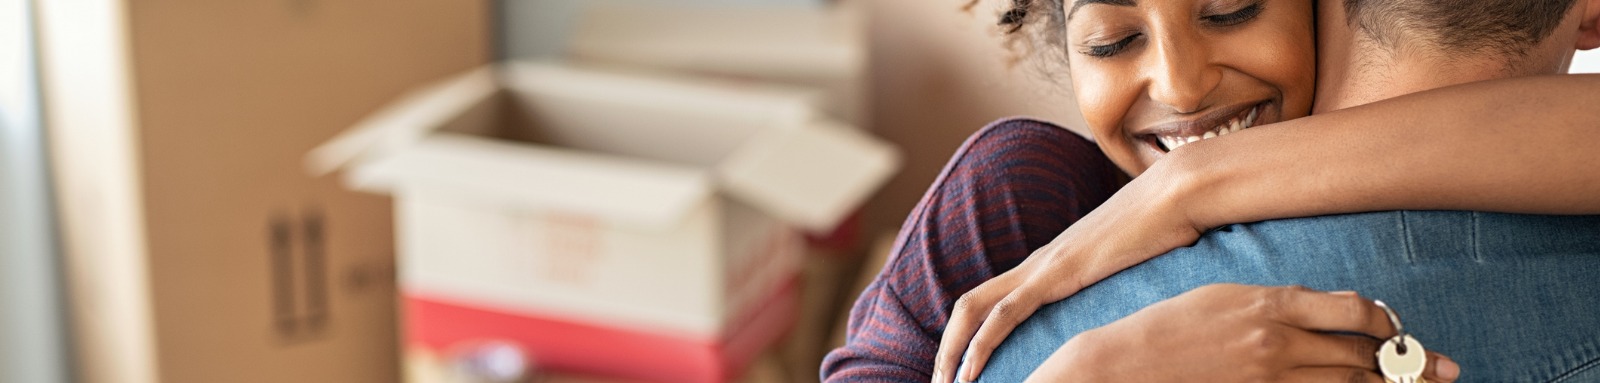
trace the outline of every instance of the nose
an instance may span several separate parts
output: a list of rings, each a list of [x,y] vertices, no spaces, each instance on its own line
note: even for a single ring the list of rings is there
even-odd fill
[[[1214,67],[1210,55],[1210,50],[1199,37],[1189,33],[1168,33],[1163,35],[1156,41],[1151,41],[1155,47],[1154,54],[1147,57],[1149,61],[1143,67],[1148,68],[1148,92],[1152,100],[1169,106],[1178,114],[1187,114],[1205,110],[1207,96],[1217,87],[1221,80],[1221,71]]]

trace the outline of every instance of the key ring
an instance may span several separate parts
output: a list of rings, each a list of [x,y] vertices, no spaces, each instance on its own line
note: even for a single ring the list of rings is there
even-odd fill
[[[1396,335],[1390,339],[1396,346],[1400,352],[1405,352],[1406,347],[1403,341],[1404,336],[1408,335],[1405,331],[1397,313],[1389,306],[1380,300],[1373,300],[1374,304],[1381,308],[1385,313],[1396,331]]]

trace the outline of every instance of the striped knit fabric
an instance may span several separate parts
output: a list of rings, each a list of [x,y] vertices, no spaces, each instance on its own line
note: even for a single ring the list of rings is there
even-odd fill
[[[1089,141],[1057,125],[1030,119],[1008,119],[993,123],[971,136],[963,145],[904,223],[890,259],[872,284],[861,294],[851,313],[846,344],[828,354],[820,369],[825,382],[929,382],[940,337],[957,298],[982,282],[1016,266],[1035,249],[1044,246],[1074,222],[1110,197],[1120,185],[1121,172]]]

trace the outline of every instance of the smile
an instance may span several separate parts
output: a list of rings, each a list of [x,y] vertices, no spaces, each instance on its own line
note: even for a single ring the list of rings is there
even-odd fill
[[[1263,103],[1250,108],[1237,114],[1220,124],[1202,133],[1194,135],[1158,135],[1157,140],[1166,151],[1171,151],[1186,144],[1217,137],[1240,131],[1254,126],[1261,111],[1267,104]]]

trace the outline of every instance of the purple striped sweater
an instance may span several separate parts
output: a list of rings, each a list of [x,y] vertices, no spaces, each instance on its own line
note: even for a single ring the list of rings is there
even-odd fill
[[[1057,125],[1032,119],[1016,118],[994,122],[973,135],[963,144],[903,225],[893,251],[883,270],[859,297],[851,312],[846,345],[829,353],[821,366],[821,378],[827,382],[929,382],[939,340],[957,297],[981,283],[1019,264],[1022,260],[1111,196],[1121,184],[1122,173],[1093,143]]]

